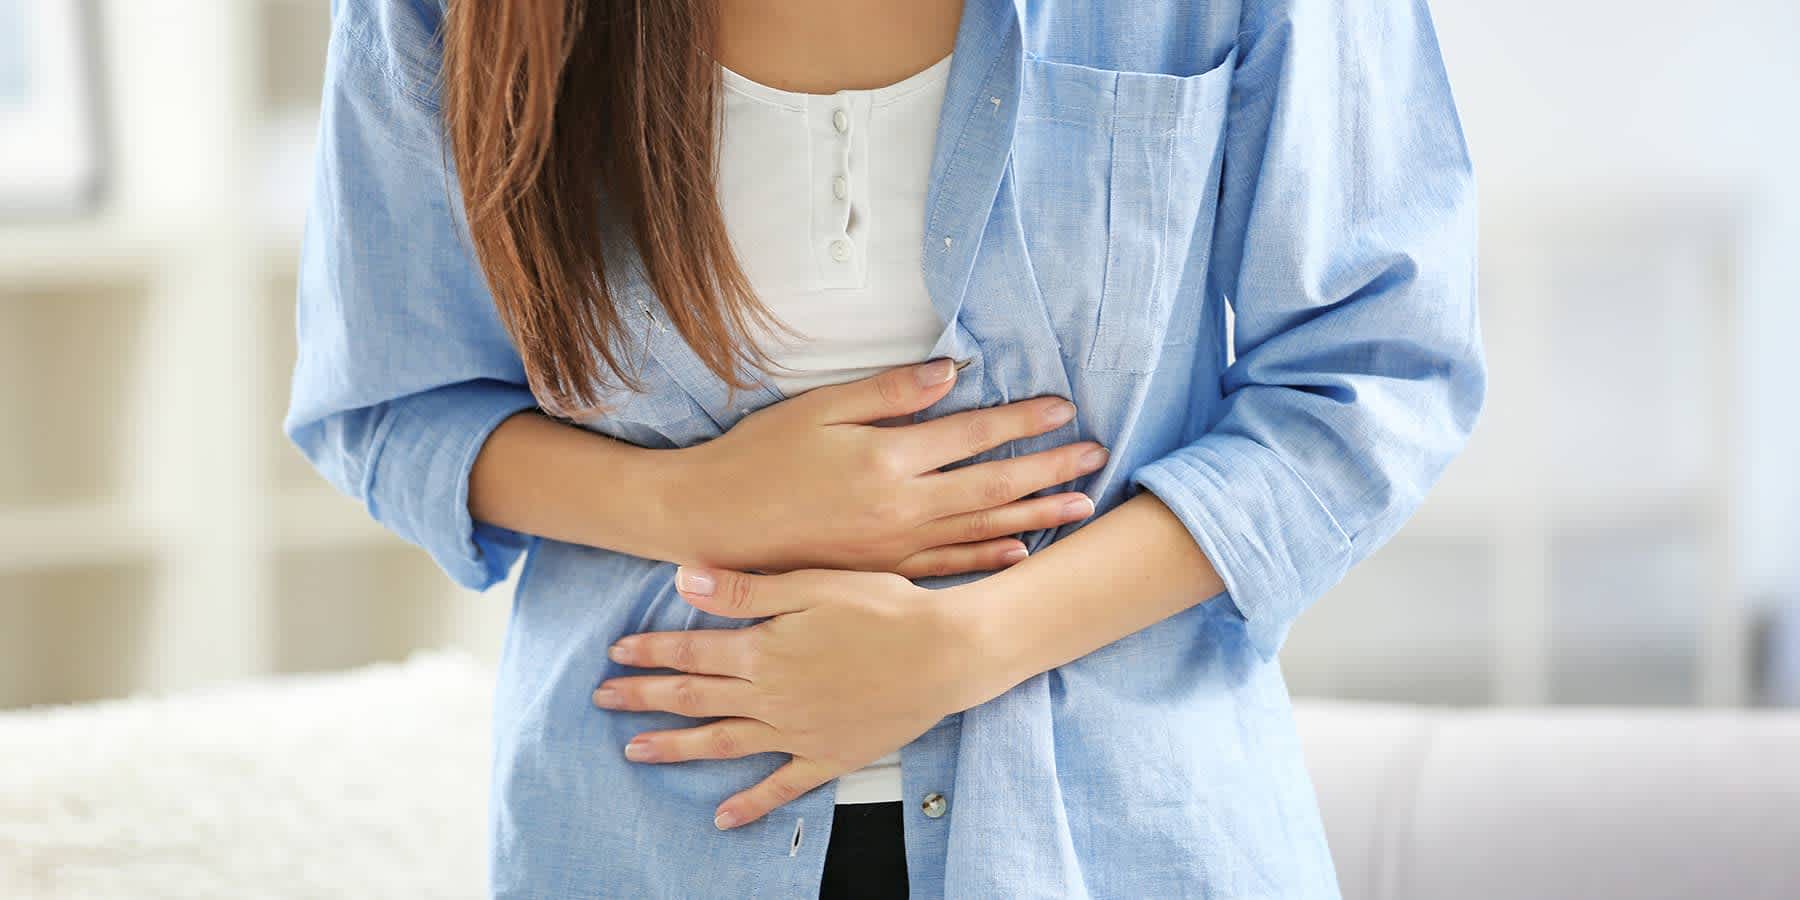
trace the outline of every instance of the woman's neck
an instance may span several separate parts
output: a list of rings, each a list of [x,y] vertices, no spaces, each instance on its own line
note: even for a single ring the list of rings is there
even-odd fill
[[[720,63],[752,80],[788,91],[815,93],[869,89],[891,84],[932,65],[952,52],[960,22],[963,0],[721,0],[715,56]]]

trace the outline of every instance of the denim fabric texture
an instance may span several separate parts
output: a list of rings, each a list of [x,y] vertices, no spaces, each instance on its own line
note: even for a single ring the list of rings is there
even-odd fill
[[[1056,488],[1087,491],[1102,514],[1138,491],[1152,491],[1178,515],[1228,588],[1176,615],[941,721],[901,750],[911,897],[1333,898],[1339,891],[1276,655],[1295,617],[1403,524],[1474,426],[1486,385],[1476,312],[1475,179],[1427,9],[1421,0],[1280,0],[1133,2],[968,0],[959,29],[931,170],[922,267],[944,327],[932,355],[971,360],[948,395],[919,418],[1048,394],[1072,398],[1080,414],[1067,426],[972,457],[972,463],[1094,438],[1113,451],[1105,469]],[[524,557],[497,682],[490,811],[491,891],[495,897],[816,897],[834,816],[832,783],[738,830],[715,830],[712,808],[785,762],[778,754],[664,765],[630,764],[620,750],[634,733],[694,723],[671,714],[596,710],[589,694],[603,678],[636,672],[608,661],[607,645],[629,632],[750,625],[697,612],[673,591],[673,564],[522,535],[471,521],[467,476],[485,436],[508,415],[536,405],[470,249],[442,130],[437,85],[443,0],[335,0],[316,164],[298,291],[299,358],[285,431],[328,479],[469,588],[490,587]],[[716,437],[749,411],[784,398],[767,383],[732,397],[672,328],[637,271],[618,279],[647,390],[587,426],[646,447],[680,447]],[[1065,536],[1075,525],[1021,535],[1033,551]],[[921,799],[936,792],[948,803],[928,817]],[[920,580],[941,588],[980,574]]]

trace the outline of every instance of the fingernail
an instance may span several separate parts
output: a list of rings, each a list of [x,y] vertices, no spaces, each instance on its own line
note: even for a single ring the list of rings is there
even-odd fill
[[[709,596],[714,592],[716,581],[710,574],[684,567],[678,567],[676,582],[679,590],[686,593],[704,596]]]
[[[724,810],[717,813],[714,820],[716,828],[723,830],[731,828],[737,824],[737,818],[733,813],[728,810]]]
[[[620,702],[620,698],[618,693],[615,689],[608,687],[603,687],[596,690],[593,696],[594,703],[599,706],[617,706]]]
[[[1091,498],[1083,496],[1078,498],[1072,499],[1064,504],[1064,513],[1074,518],[1084,518],[1092,514],[1094,510],[1094,504]]]
[[[632,660],[633,656],[631,648],[627,644],[620,643],[610,646],[608,653],[609,657],[614,661],[623,664],[629,664]]]
[[[931,387],[949,380],[954,370],[952,361],[948,358],[939,358],[919,366],[915,372],[919,384],[923,387]]]
[[[1091,471],[1102,467],[1106,462],[1110,453],[1104,448],[1096,448],[1085,453],[1080,459],[1080,463],[1084,469]]]
[[[1014,548],[1003,553],[1002,557],[1002,561],[1008,564],[1015,563],[1024,559],[1028,556],[1028,551],[1024,548]]]
[[[655,755],[653,749],[649,743],[645,741],[633,740],[627,744],[624,750],[624,754],[628,760],[643,762],[653,760]]]
[[[1048,425],[1059,426],[1071,420],[1075,414],[1075,408],[1073,404],[1067,401],[1062,401],[1046,408],[1044,415],[1044,420]]]

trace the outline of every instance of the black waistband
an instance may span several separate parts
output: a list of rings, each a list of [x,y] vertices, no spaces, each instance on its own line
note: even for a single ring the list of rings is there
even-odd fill
[[[854,897],[861,898],[905,898],[908,892],[903,825],[904,805],[902,801],[841,804],[835,806],[820,898]]]

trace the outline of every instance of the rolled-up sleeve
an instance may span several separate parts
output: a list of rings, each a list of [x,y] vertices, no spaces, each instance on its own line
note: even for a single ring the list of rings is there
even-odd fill
[[[481,590],[504,578],[530,540],[526,535],[476,522],[468,512],[468,478],[476,456],[490,433],[507,417],[538,405],[527,386],[521,360],[499,321],[467,237],[436,100],[436,5],[340,0],[334,4],[312,189],[298,275],[297,361],[284,431],[323,476],[339,490],[361,501],[376,521],[427,551],[458,584]]]
[[[1423,2],[1293,0],[1249,5],[1243,25],[1226,126],[1220,207],[1211,248],[1209,293],[1227,298],[1235,315],[1235,359],[1224,373],[1219,417],[1199,439],[1132,472],[1132,484],[1155,494],[1178,516],[1221,575],[1228,597],[1260,652],[1274,655],[1297,615],[1399,529],[1467,438],[1482,405],[1486,379],[1476,311],[1476,205],[1472,167],[1428,12]]]

